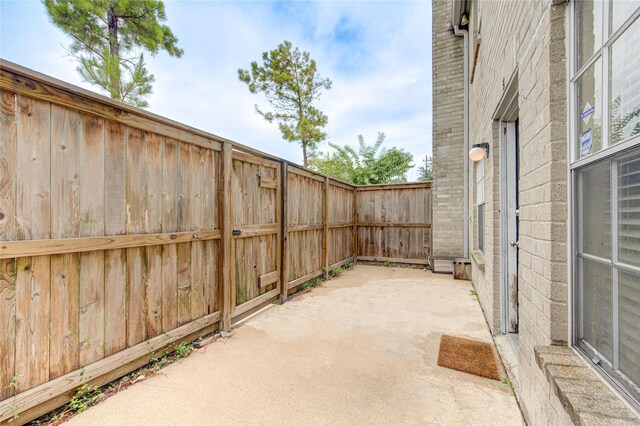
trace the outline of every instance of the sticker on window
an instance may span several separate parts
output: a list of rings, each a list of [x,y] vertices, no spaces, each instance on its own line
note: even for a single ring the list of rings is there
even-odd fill
[[[592,129],[588,129],[588,130],[580,134],[579,138],[580,146],[580,158],[591,154],[592,146]]]
[[[590,119],[590,117],[594,114],[595,110],[595,107],[593,106],[588,102],[587,102],[583,110],[580,114],[580,119],[582,119],[583,120],[586,125]]]

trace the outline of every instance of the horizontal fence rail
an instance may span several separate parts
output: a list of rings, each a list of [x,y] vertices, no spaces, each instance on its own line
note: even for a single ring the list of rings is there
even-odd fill
[[[98,386],[124,375],[147,362],[165,348],[218,329],[229,330],[234,323],[278,299],[283,302],[305,282],[317,277],[328,277],[333,269],[358,260],[426,264],[431,248],[431,192],[429,183],[360,187],[347,184],[238,143],[207,133],[56,80],[6,61],[0,61],[0,423],[19,415],[14,424],[22,424],[68,401],[77,387],[87,382]]]

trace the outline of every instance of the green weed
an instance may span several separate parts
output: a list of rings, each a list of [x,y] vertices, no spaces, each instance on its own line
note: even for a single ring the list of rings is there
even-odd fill
[[[516,383],[512,382],[509,377],[505,376],[503,377],[502,377],[500,381],[502,386],[504,386],[509,388],[513,391],[511,392],[515,392],[516,387]]]
[[[384,261],[384,266],[387,267],[394,267],[395,265],[395,263],[388,259]]]
[[[79,387],[74,395],[71,399],[68,405],[68,408],[75,413],[81,413],[87,410],[90,406],[94,405],[104,397],[103,389],[85,384]]]
[[[179,358],[182,358],[190,354],[194,349],[193,343],[182,342],[175,347],[175,351]]]
[[[336,267],[334,267],[331,271],[331,275],[334,277],[338,277],[342,272],[342,268],[338,266]]]

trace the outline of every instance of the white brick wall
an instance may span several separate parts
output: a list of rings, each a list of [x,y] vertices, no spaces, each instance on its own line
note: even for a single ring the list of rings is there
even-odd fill
[[[484,161],[485,191],[485,248],[483,254],[477,251],[474,166],[470,168],[471,241],[473,282],[492,333],[500,333],[500,170],[498,125],[492,118],[507,84],[514,73],[518,75],[518,93],[521,171],[520,190],[519,312],[519,332],[520,338],[517,392],[527,419],[531,424],[571,424],[570,419],[536,364],[533,349],[535,345],[566,343],[568,333],[567,324],[567,145],[566,101],[567,79],[566,64],[568,28],[567,6],[560,0],[488,1],[482,0],[482,38],[473,82],[470,86],[470,143],[487,140],[491,146],[489,158]],[[462,201],[452,196],[447,203],[439,201],[446,191],[462,189],[462,114],[451,102],[441,98],[442,81],[455,81],[455,72],[462,78],[461,57],[451,45],[462,46],[462,40],[444,32],[445,23],[450,26],[451,1],[433,0],[434,47],[434,244],[444,237],[462,238],[462,223],[457,215],[450,220],[460,224],[460,233],[436,219],[440,214],[450,214],[450,208],[462,213]],[[471,13],[471,34],[475,25],[474,4]],[[450,58],[455,65],[449,68],[441,62]],[[474,43],[470,43],[470,58],[474,57]],[[445,119],[441,111],[451,112]],[[449,133],[460,138],[446,137]]]

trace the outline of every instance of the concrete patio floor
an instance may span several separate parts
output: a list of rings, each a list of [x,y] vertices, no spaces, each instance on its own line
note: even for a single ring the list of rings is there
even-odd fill
[[[192,425],[219,424],[276,424],[289,425],[312,424],[350,425],[363,424],[428,424],[517,425],[523,423],[517,403],[509,388],[496,381],[436,366],[440,336],[444,333],[492,342],[478,302],[470,293],[471,283],[417,269],[360,265],[323,285],[280,306],[276,306],[251,319],[230,338],[218,340],[188,357],[162,370],[161,374],[141,381],[72,419],[69,423],[81,425],[169,424]]]

